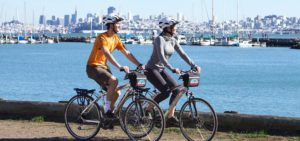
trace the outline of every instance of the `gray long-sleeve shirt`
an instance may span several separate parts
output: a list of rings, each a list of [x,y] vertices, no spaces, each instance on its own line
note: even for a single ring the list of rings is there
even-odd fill
[[[165,67],[165,66],[172,71],[174,71],[175,68],[170,64],[169,65],[168,60],[174,52],[176,49],[176,52],[178,52],[182,59],[192,67],[196,67],[194,63],[187,55],[183,50],[176,39],[174,37],[170,37],[162,34],[161,36],[156,37],[153,44],[154,46],[153,51],[151,57],[146,66],[147,68],[154,69],[164,69]]]

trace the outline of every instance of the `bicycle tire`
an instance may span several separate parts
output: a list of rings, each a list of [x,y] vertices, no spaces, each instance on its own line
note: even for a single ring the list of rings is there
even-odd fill
[[[124,120],[124,125],[126,132],[129,136],[134,138],[136,139],[140,139],[147,136],[149,140],[154,141],[155,141],[159,140],[162,136],[165,126],[165,122],[164,115],[161,109],[157,103],[153,100],[148,98],[137,98],[137,99],[130,103],[126,110]],[[140,134],[134,133],[132,131],[130,123],[136,123],[137,121],[138,123],[143,122],[145,123],[148,122],[147,124],[149,128]],[[154,106],[151,112],[148,112],[148,115],[146,115],[146,108],[149,104],[153,104]],[[149,135],[151,133],[155,134],[156,130],[157,130],[155,127],[159,128],[158,131],[158,135],[154,135],[155,136],[153,137]],[[138,116],[142,114],[142,118],[134,116],[137,114]],[[142,112],[143,113],[145,114],[143,116]],[[155,128],[155,131],[152,130]]]
[[[181,108],[179,115],[180,130],[185,138],[190,141],[194,141],[199,140],[204,141],[208,141],[212,140],[214,136],[217,131],[218,123],[217,116],[213,108],[208,102],[203,99],[199,98],[192,98],[190,101],[186,101]],[[195,131],[197,131],[196,135],[197,137],[192,138],[192,134],[194,137]],[[205,133],[210,133],[206,136]],[[197,127],[197,130],[193,129]],[[192,113],[195,117],[193,118]]]
[[[127,107],[124,107],[124,105],[128,100],[129,99],[133,99],[135,95],[133,94],[129,94],[123,102],[122,104],[121,102],[120,108],[118,114],[120,125],[121,129],[126,133],[126,131],[124,127],[124,118],[125,112],[127,108],[128,106],[132,101],[127,105]],[[141,97],[145,98],[145,96],[143,95],[138,95]]]
[[[100,122],[96,124],[95,125],[96,126],[90,135],[81,135],[75,131],[74,131],[76,128],[74,130],[72,126],[73,126],[73,118],[75,118],[74,125],[75,125],[78,123],[80,126],[77,127],[78,130],[83,130],[85,129],[81,129],[85,127],[85,125],[81,125],[82,124],[84,123],[80,123],[84,121],[82,119],[83,117],[79,114],[83,111],[82,108],[80,109],[81,106],[83,106],[83,109],[91,102],[93,101],[93,98],[91,96],[87,95],[77,95],[73,97],[72,97],[67,104],[64,111],[64,115],[65,125],[69,133],[75,138],[79,140],[88,140],[96,136],[100,129],[101,125],[101,118],[102,114],[99,112],[101,111],[99,105],[96,103],[94,103],[92,107],[94,111],[86,113],[84,118],[91,117],[92,118],[96,118],[93,120],[97,120]],[[88,129],[88,127],[93,126],[94,126],[93,124],[89,123],[86,123],[86,128]],[[72,102],[78,102],[78,100],[83,103],[76,104]],[[73,114],[69,112],[72,112],[74,109],[76,113],[72,115]],[[85,102],[87,102],[87,105],[85,105]],[[97,117],[93,117],[96,115],[98,115]]]

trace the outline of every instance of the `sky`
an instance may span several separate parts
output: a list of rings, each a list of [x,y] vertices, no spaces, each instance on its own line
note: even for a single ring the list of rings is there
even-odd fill
[[[125,15],[129,12],[133,15],[139,15],[144,18],[148,18],[151,15],[158,15],[162,13],[176,17],[177,13],[182,13],[188,20],[192,20],[196,22],[206,21],[211,18],[212,0],[8,0],[0,0],[0,22],[6,21],[17,18],[21,21],[25,21],[30,24],[34,23],[38,23],[39,17],[42,14],[46,15],[47,20],[53,15],[57,17],[62,17],[67,14],[73,14],[76,7],[78,12],[78,17],[86,17],[87,13],[107,14],[107,8],[111,6],[115,7],[119,12]],[[217,21],[230,20],[237,20],[237,13],[239,13],[239,19],[242,19],[246,17],[254,17],[258,15],[264,16],[273,14],[282,15],[289,17],[300,17],[300,8],[298,8],[300,1],[298,0],[239,0],[239,12],[237,12],[237,0],[214,0],[214,11]]]

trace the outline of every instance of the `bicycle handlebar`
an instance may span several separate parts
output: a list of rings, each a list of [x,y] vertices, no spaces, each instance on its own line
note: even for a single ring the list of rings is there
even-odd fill
[[[122,72],[125,72],[126,74],[125,73],[124,80],[128,79],[128,75],[134,72],[140,72],[138,73],[145,72],[146,72],[146,69],[135,68],[137,69],[133,70],[129,70],[129,73],[127,73],[124,71],[126,70],[122,70]]]
[[[188,70],[180,70],[180,74],[179,79],[183,79],[181,78],[186,74],[190,72],[196,73],[197,71],[195,68],[194,69]]]

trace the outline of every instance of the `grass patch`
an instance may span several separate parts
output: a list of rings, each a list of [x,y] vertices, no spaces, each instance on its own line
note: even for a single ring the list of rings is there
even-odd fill
[[[287,140],[289,141],[300,141],[300,136],[298,137],[292,137]]]
[[[180,133],[181,135],[181,132],[180,128],[172,127],[168,127],[170,128],[165,128],[164,133]]]
[[[292,141],[300,141],[300,136],[294,138],[296,139]]]
[[[37,117],[33,117],[30,121],[35,122],[44,122],[45,121],[44,116],[35,116]]]
[[[266,132],[262,130],[262,131],[253,132],[247,133],[245,133],[245,137],[250,138],[264,138],[268,137],[267,133]]]
[[[229,132],[229,135],[231,139],[237,140],[238,138],[238,133],[232,132],[233,131]]]

